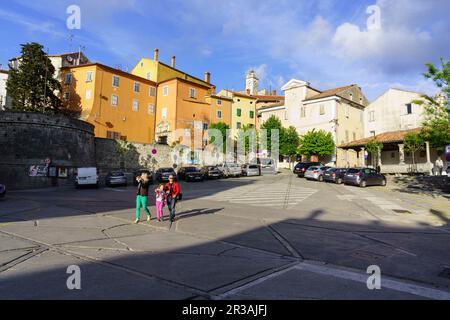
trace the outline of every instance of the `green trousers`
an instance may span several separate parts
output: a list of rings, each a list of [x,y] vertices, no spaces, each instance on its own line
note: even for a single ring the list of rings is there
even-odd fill
[[[148,197],[146,196],[137,195],[136,200],[136,219],[140,220],[140,212],[141,206],[145,212],[146,212],[147,216],[151,216],[151,214],[148,208],[147,207],[147,203]]]

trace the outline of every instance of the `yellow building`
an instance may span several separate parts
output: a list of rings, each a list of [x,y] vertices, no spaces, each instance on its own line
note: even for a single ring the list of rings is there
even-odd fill
[[[131,142],[152,143],[154,138],[157,86],[155,82],[97,63],[67,67],[62,69],[62,97],[65,104],[72,109],[81,108],[81,119],[95,125],[95,137],[126,140]]]
[[[232,99],[231,124],[232,133],[232,137],[235,138],[237,134],[237,130],[241,129],[245,126],[251,127],[255,127],[256,123],[256,104],[257,98],[251,95],[232,91],[230,90],[222,90],[218,93],[218,97],[219,96]]]
[[[204,80],[200,79],[175,68],[175,63],[176,59],[175,56],[172,57],[170,66],[160,61],[159,60],[159,50],[155,48],[153,59],[146,58],[142,58],[136,65],[132,70],[131,73],[140,77],[159,83],[171,79],[178,78],[194,82],[198,84],[213,87],[210,83],[210,74],[206,71]]]
[[[191,145],[194,137],[194,129],[202,134],[202,148],[207,143],[207,131],[212,123],[224,122],[230,126],[231,114],[231,99],[223,98],[214,95],[214,90],[213,86],[200,84],[196,82],[176,77],[176,78],[166,80],[159,83],[157,91],[156,138],[157,142],[171,144],[178,142],[184,145]]]

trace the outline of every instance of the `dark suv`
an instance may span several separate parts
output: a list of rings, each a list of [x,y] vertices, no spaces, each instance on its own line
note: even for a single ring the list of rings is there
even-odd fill
[[[300,162],[302,163],[298,163],[294,168],[293,173],[299,175],[297,176],[303,178],[305,173],[309,167],[314,166],[323,166],[323,164],[319,162]]]
[[[331,168],[327,170],[326,170],[323,175],[324,181],[329,182],[333,182],[337,184],[342,184],[344,180],[344,177],[348,169],[344,168]]]
[[[377,185],[386,186],[386,178],[384,175],[377,173],[376,169],[366,168],[352,168],[347,171],[344,177],[344,184],[356,185],[362,187]]]
[[[178,172],[178,178],[179,180],[190,181],[199,181],[203,182],[205,178],[204,174],[199,168],[195,167],[182,167]]]

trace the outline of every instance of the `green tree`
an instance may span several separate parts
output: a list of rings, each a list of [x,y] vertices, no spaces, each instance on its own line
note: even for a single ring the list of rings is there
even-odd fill
[[[424,106],[426,115],[426,119],[423,124],[422,136],[433,148],[437,149],[439,154],[442,153],[446,144],[450,143],[450,89],[449,85],[450,81],[450,61],[445,61],[441,58],[441,66],[437,67],[431,63],[426,64],[428,70],[423,74],[425,78],[430,79],[434,82],[436,86],[440,89],[441,93],[435,97],[424,95],[419,99],[412,102]]]
[[[424,146],[425,142],[421,134],[419,133],[411,133],[407,135],[406,135],[404,139],[404,147],[405,151],[410,152],[412,155],[412,171],[415,172],[417,171],[415,159],[415,154],[416,152],[424,149]]]
[[[281,137],[283,129],[282,123],[281,122],[279,118],[273,115],[267,119],[261,126],[260,130],[267,130],[267,141],[265,141],[265,145],[268,151],[272,150],[272,130],[278,130],[279,132],[279,138],[281,142]]]
[[[300,146],[298,149],[298,153],[304,156],[327,156],[332,155],[335,150],[335,143],[332,136],[331,132],[327,132],[323,130],[317,131],[314,130],[310,131],[305,135],[300,138]]]
[[[221,144],[222,144],[222,152],[225,153],[226,149],[226,143],[228,136],[227,130],[231,129],[230,128],[226,123],[220,122],[219,123],[211,124],[209,127],[209,129],[213,129],[218,130],[221,132],[222,137],[222,141],[216,141],[216,139],[215,137],[211,137],[209,143],[218,146]]]
[[[372,165],[375,167],[378,162],[378,156],[379,152],[383,149],[383,144],[375,139],[371,139],[365,146],[365,148],[368,153],[371,154],[372,161]],[[375,164],[374,160],[377,159],[376,163]]]
[[[57,94],[61,89],[61,85],[54,77],[55,69],[47,55],[43,50],[43,46],[35,42],[22,45],[21,56],[19,59],[19,64],[17,69],[12,68],[9,72],[9,76],[6,85],[8,94],[12,100],[12,106],[13,110],[55,114],[56,113],[65,113],[61,106],[61,101]]]
[[[297,153],[298,148],[300,144],[300,138],[295,127],[291,126],[290,127],[286,129],[282,128],[282,133],[280,139],[280,154],[285,157],[288,157],[289,161],[289,165],[291,168],[292,157],[296,155]]]
[[[243,125],[239,131],[238,129],[238,132],[235,138],[238,145],[241,144],[244,146],[244,151],[246,156],[248,155],[250,151],[257,151],[258,143],[258,139],[256,131],[254,127],[249,125]],[[250,144],[252,139],[254,140],[252,146]],[[251,147],[252,147],[256,150],[251,150]]]

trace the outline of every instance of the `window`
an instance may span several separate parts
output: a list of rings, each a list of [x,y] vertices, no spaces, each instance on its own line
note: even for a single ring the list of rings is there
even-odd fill
[[[72,82],[72,75],[71,73],[67,73],[65,76],[65,85],[70,85]]]
[[[93,80],[93,71],[88,71],[86,74],[86,82],[92,82]]]
[[[370,131],[370,136],[376,136],[376,132],[374,131]]]
[[[322,103],[320,106],[320,115],[324,115],[325,113],[325,107]]]
[[[163,89],[163,96],[168,96],[169,92],[169,87],[168,86],[164,86]]]
[[[203,123],[203,130],[206,130],[204,131],[208,130],[208,123]]]
[[[163,120],[167,119],[167,108],[163,108],[162,111],[162,119],[165,119]]]
[[[237,129],[241,129],[241,125],[242,127],[241,122],[237,122],[237,126],[236,124]]]
[[[301,118],[305,118],[306,116],[306,109],[305,107],[301,107],[300,114],[301,112],[300,116]]]
[[[217,101],[217,105],[222,105],[222,100],[218,99]]]
[[[70,99],[70,92],[66,92],[65,94],[64,92],[64,99],[65,101],[69,101]]]
[[[149,91],[149,95],[152,97],[155,97],[156,95],[156,88],[154,87],[150,87]]]
[[[149,104],[148,107],[148,114],[152,115],[153,113],[154,115],[154,110],[155,108],[153,104]]]
[[[252,120],[254,117],[254,111],[250,111],[249,115]]]
[[[241,109],[237,109],[237,116],[240,117],[241,117],[242,110]]]
[[[111,100],[111,104],[113,107],[117,107],[118,105],[118,96],[116,95],[112,95]]]
[[[147,80],[151,80],[151,74],[149,71],[146,75]]]
[[[412,114],[412,104],[406,104],[407,112],[407,114]]]
[[[220,119],[222,118],[222,111],[221,110],[217,110],[217,118]]]
[[[375,120],[375,111],[370,111],[369,114],[369,122],[374,122]]]
[[[249,124],[249,128],[254,128],[254,124]]]
[[[118,132],[111,131],[107,131],[107,139],[120,140],[121,138],[121,134]]]
[[[90,100],[91,98],[91,91],[90,89],[86,89],[85,96],[86,100]]]
[[[138,82],[134,82],[134,92],[138,93],[139,91],[140,93],[140,83]]]
[[[132,109],[133,111],[137,112],[139,109],[139,101],[137,100],[133,100]]]
[[[196,89],[194,88],[190,88],[189,91],[189,97],[192,98],[196,98]]]
[[[113,87],[117,87],[115,88],[119,87],[120,83],[120,79],[119,76],[113,76],[112,80],[113,84],[112,82]]]

